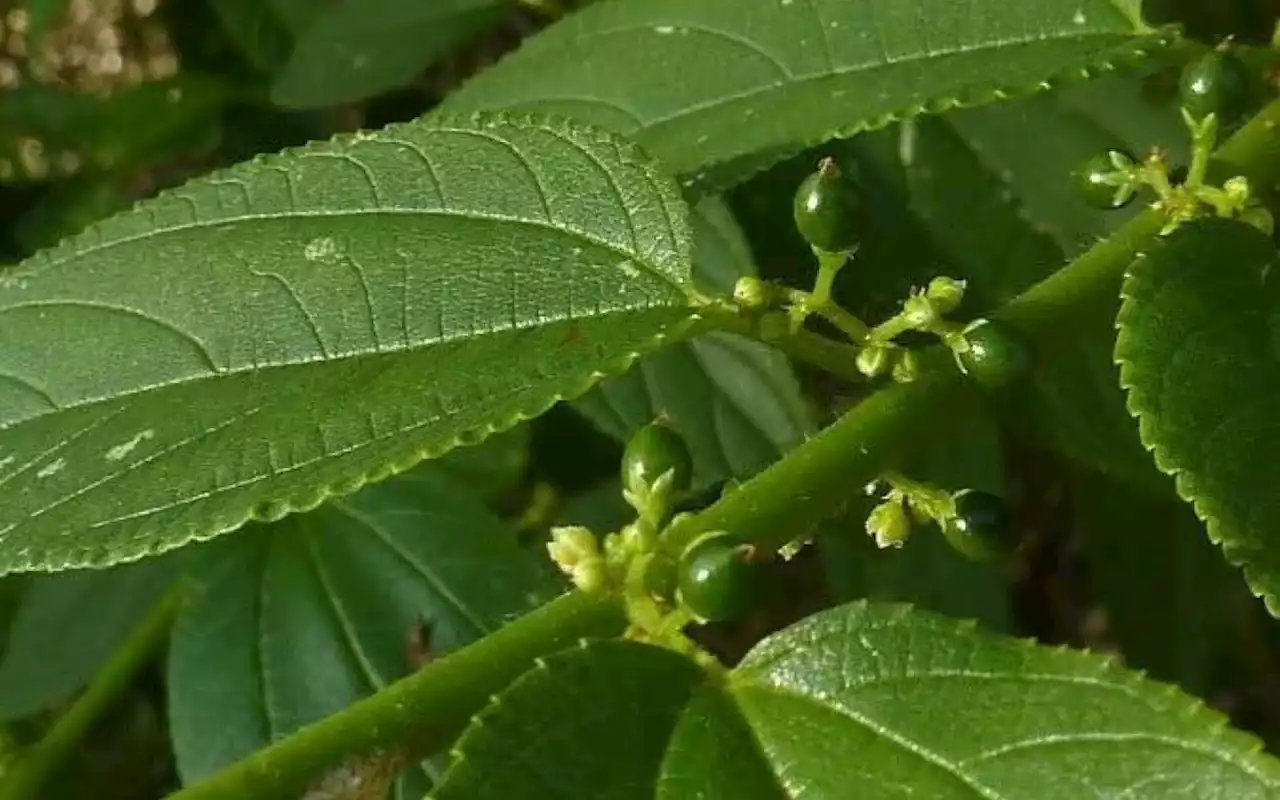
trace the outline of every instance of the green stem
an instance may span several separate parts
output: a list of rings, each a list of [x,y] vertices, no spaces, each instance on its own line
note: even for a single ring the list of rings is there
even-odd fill
[[[799,362],[806,363],[850,381],[862,383],[867,379],[857,370],[856,361],[859,350],[855,347],[835,341],[808,330],[792,332],[783,329],[776,332],[780,335],[767,335],[753,319],[743,315],[735,308],[713,304],[707,306],[700,312],[706,321],[709,329],[735,333],[771,345]]]
[[[620,599],[571,592],[555,600],[474,643],[431,662],[417,672],[344,709],[273,744],[171,796],[171,800],[241,800],[300,796],[313,778],[349,757],[408,743],[420,754],[435,752],[453,741],[476,711],[533,665],[535,659],[572,646],[583,637],[617,635],[625,629],[626,619]]]
[[[890,386],[868,397],[826,429],[699,514],[679,519],[664,536],[662,549],[679,553],[695,538],[709,531],[730,531],[761,546],[776,549],[789,543],[845,503],[848,497],[921,442],[938,439],[956,426],[961,405],[977,398],[977,389],[954,368],[942,368],[937,346],[921,356],[929,368],[918,382]],[[1020,329],[1033,343],[1040,358],[1071,341],[1069,321],[1095,313],[1105,303],[1114,303],[1125,270],[1139,253],[1154,241],[1167,220],[1159,210],[1147,209],[1070,264],[1024,292],[994,316]],[[1224,145],[1216,160],[1255,180],[1274,181],[1280,172],[1280,146],[1276,132],[1280,121],[1280,101],[1274,101]]]
[[[140,671],[164,645],[185,593],[185,583],[180,582],[167,593],[129,637],[99,668],[84,690],[38,743],[21,755],[0,784],[0,798],[7,800],[34,800],[42,795],[42,787],[51,776],[58,772],[80,747],[84,739],[131,684]]]
[[[573,593],[559,599],[478,642],[445,657],[340,713],[299,731],[175,795],[172,800],[263,800],[299,791],[312,777],[356,754],[413,739],[423,753],[445,745],[492,694],[505,687],[537,657],[565,647],[583,636],[615,634],[626,626],[620,602]],[[704,530],[735,530],[760,543],[783,544],[798,528],[816,523],[877,474],[891,467],[909,446],[956,422],[951,414],[957,399],[978,398],[974,389],[956,370],[928,369],[920,382],[891,386],[870,396],[830,427],[703,512],[676,523],[662,545],[667,550],[674,539],[688,542]],[[1067,339],[1073,314],[1113,300],[1121,276],[1133,257],[1153,240],[1164,223],[1160,213],[1148,210],[1064,269],[1026,291],[997,316],[1035,336],[1042,347]],[[1280,102],[1274,102],[1226,143],[1209,168],[1269,185],[1280,176]]]

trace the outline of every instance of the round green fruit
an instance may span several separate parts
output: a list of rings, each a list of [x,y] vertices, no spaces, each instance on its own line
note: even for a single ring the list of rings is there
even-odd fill
[[[622,460],[621,477],[624,488],[632,492],[645,493],[651,488],[659,477],[669,471],[673,471],[672,489],[677,492],[685,492],[691,486],[693,468],[691,455],[682,437],[664,422],[660,420],[649,424],[640,429],[627,444]]]
[[[751,561],[755,548],[750,544],[729,535],[721,534],[698,540],[685,553],[681,559],[678,576],[679,601],[699,619],[706,621],[722,621],[738,617],[750,608],[759,591],[759,567]]]
[[[859,243],[865,224],[865,206],[856,186],[841,170],[833,159],[827,158],[820,163],[819,168],[802,182],[794,197],[793,212],[796,227],[807,242],[818,250],[835,253],[851,250]]]
[[[1032,359],[1031,347],[1020,333],[1004,323],[993,320],[982,320],[969,327],[963,334],[967,348],[958,354],[958,360],[963,371],[984,386],[995,388],[1005,385],[1029,369]]]
[[[1250,100],[1252,79],[1248,68],[1240,58],[1229,51],[1216,50],[1188,64],[1182,74],[1180,82],[1180,99],[1182,107],[1196,120],[1201,120],[1211,113],[1216,114],[1220,124],[1227,126],[1237,121],[1248,109]]]
[[[1007,554],[1014,548],[1015,540],[1010,510],[1003,499],[990,493],[973,490],[965,490],[954,495],[956,517],[948,524],[943,526],[944,535],[955,549],[973,560],[987,560]]]
[[[1090,159],[1080,166],[1073,174],[1077,190],[1086,203],[1101,210],[1114,210],[1127,206],[1136,196],[1132,191],[1122,192],[1119,187],[1109,182],[1110,176],[1126,166],[1132,166],[1135,162],[1131,154],[1118,150],[1109,150]]]

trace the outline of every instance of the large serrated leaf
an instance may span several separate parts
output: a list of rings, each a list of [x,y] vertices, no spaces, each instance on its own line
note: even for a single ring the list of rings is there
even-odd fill
[[[1191,503],[1230,561],[1243,567],[1251,588],[1265,599],[1271,613],[1280,617],[1280,466],[1273,454],[1280,441],[1280,419],[1274,410],[1280,395],[1280,355],[1276,333],[1280,318],[1280,283],[1274,269],[1280,259],[1270,237],[1238,221],[1209,218],[1185,224],[1136,260],[1125,279],[1115,352],[1131,411],[1138,417],[1143,442],[1153,450],[1158,467],[1174,475],[1179,494]]]
[[[1258,741],[1226,728],[1224,718],[1168,686],[1152,683],[1094,656],[975,631],[973,627],[904,606],[853,604],[817,614],[763,641],[724,679],[697,676],[691,662],[645,645],[618,642],[589,645],[553,656],[494,701],[462,738],[436,798],[558,799],[581,798],[584,785],[597,800],[732,798],[767,800],[819,797],[867,800],[1006,798],[1073,800],[1083,797],[1125,797],[1134,800],[1266,800],[1280,790],[1280,763],[1261,753]]]
[[[681,330],[691,315],[687,305],[691,251],[685,208],[675,189],[642,155],[603,132],[552,120],[481,116],[414,123],[347,137],[251,162],[166,193],[0,275],[0,529],[0,570],[49,569],[129,560],[232,530],[251,518],[272,520],[508,426],[588,387]]]
[[[132,564],[122,565],[106,570],[76,570],[53,576],[37,576],[22,594],[7,633],[3,657],[0,661],[0,720],[13,720],[66,701],[88,681],[101,664],[129,637],[167,590],[174,586],[202,548],[195,548]]]
[[[1240,677],[1239,656],[1256,645],[1256,625],[1272,625],[1233,567],[1226,563],[1205,535],[1204,527],[1189,506],[1170,494],[1152,495],[1080,470],[1068,479],[1073,517],[1080,532],[1091,585],[1098,603],[1106,610],[1107,636],[1118,645],[1127,665],[1143,670],[1156,679],[1174,682],[1198,696],[1211,697],[1228,688],[1233,677]]]
[[[925,111],[994,100],[1010,92],[1031,91],[1059,74],[1102,66],[1152,41],[1129,0],[1081,0],[1072,3],[993,0],[623,0],[595,5],[536,36],[518,52],[482,74],[444,104],[449,109],[531,108],[569,114],[633,137],[667,165],[703,190],[721,188],[808,145]]]
[[[507,10],[508,0],[350,0],[330,4],[300,33],[292,51],[277,74],[271,89],[271,98],[276,103],[289,108],[314,108],[359,100],[402,85],[460,41],[482,29]]]
[[[560,587],[543,560],[519,548],[513,533],[465,491],[428,466],[367,488],[355,496],[256,530],[247,529],[212,546],[216,557],[205,572],[204,591],[185,609],[175,629],[168,665],[169,717],[179,770],[185,782],[194,781],[405,676],[415,667],[412,658],[432,657],[478,638],[553,596]]]

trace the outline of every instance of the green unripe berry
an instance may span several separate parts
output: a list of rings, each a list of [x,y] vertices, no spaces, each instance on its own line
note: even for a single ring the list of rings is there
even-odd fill
[[[1182,74],[1179,87],[1181,106],[1196,120],[1202,120],[1210,114],[1215,114],[1220,124],[1228,126],[1238,120],[1248,109],[1251,93],[1252,78],[1248,68],[1240,58],[1229,51],[1216,50],[1188,64]]]
[[[641,496],[646,495],[661,475],[669,471],[673,472],[671,491],[684,492],[691,486],[693,468],[691,455],[682,437],[663,421],[659,420],[644,426],[631,439],[626,446],[622,461],[621,476],[624,489]]]
[[[679,600],[688,610],[703,621],[723,621],[740,616],[749,609],[759,594],[760,584],[760,573],[758,565],[752,563],[755,550],[753,545],[726,534],[714,534],[697,541],[686,551],[681,559],[678,576]]]
[[[804,180],[797,191],[793,203],[793,215],[798,231],[809,244],[818,250],[835,253],[851,250],[859,243],[865,224],[865,206],[855,184],[845,176],[832,158],[826,158],[820,164],[818,170]]]
[[[1101,210],[1115,210],[1128,205],[1136,195],[1131,185],[1116,183],[1116,174],[1133,167],[1136,160],[1129,154],[1118,150],[1109,150],[1090,159],[1074,171],[1073,176],[1077,189],[1087,204]]]
[[[660,554],[653,554],[644,566],[643,580],[645,589],[653,598],[665,603],[671,603],[678,587],[677,563],[667,556]]]
[[[984,386],[997,388],[1011,381],[1029,369],[1032,362],[1032,350],[1022,334],[1007,325],[994,320],[978,320],[963,332],[964,348],[956,354],[961,370]]]
[[[958,551],[974,560],[987,560],[1008,554],[1016,545],[1010,511],[1004,500],[990,493],[972,490],[966,490],[954,494],[956,517],[943,527],[943,531],[950,544]]]

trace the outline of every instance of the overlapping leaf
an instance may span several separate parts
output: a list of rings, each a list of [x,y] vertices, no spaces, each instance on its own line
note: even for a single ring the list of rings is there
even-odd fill
[[[691,247],[685,211],[675,189],[639,153],[602,132],[549,120],[481,116],[398,126],[257,160],[168,192],[6,272],[0,284],[0,557],[0,569],[48,569],[128,560],[234,529],[250,518],[275,519],[467,441],[474,441],[580,393],[686,323]]]
[[[359,699],[409,673],[420,662],[482,636],[553,596],[559,587],[546,562],[519,548],[513,534],[478,502],[432,467],[418,469],[368,488],[354,496],[268,526],[254,526],[211,546],[217,555],[205,571],[204,591],[184,612],[175,629],[168,674],[170,725],[181,776],[191,782]],[[415,797],[409,787],[422,785],[423,774],[408,777],[396,797]]]
[[[822,612],[763,641],[724,679],[709,679],[676,654],[639,644],[601,643],[558,654],[525,676],[477,718],[463,738],[434,798],[575,798],[586,785],[599,800],[729,797],[757,800],[815,797],[899,798],[912,794],[945,800],[1015,797],[1073,800],[1083,796],[1263,800],[1280,791],[1280,763],[1261,753],[1258,741],[1224,727],[1225,719],[1169,687],[1152,683],[1094,656],[976,632],[972,627],[903,606],[857,604]]]
[[[757,169],[810,145],[927,110],[989,101],[1020,90],[1030,91],[1059,74],[1105,65],[1152,42],[1132,0],[1083,0],[1074,3],[974,0],[625,0],[594,5],[530,40],[520,51],[478,77],[444,104],[453,111],[515,106],[564,113],[628,134],[699,189],[722,188]]]
[[[660,414],[665,414],[690,446],[698,483],[711,483],[731,477],[751,476],[801,441],[814,425],[786,357],[774,349],[733,334],[714,333],[667,348],[641,361],[626,374],[606,381],[578,401],[575,406],[606,431],[624,440]],[[730,294],[738,277],[756,272],[747,243],[725,204],[711,197],[694,206],[693,225],[695,237],[694,277],[702,288],[724,295]]]
[[[1280,260],[1271,238],[1251,226],[1232,220],[1208,218],[1185,224],[1135,261],[1125,279],[1115,353],[1132,412],[1138,417],[1143,442],[1153,451],[1158,466],[1175,476],[1179,495],[1189,501],[1232,563],[1243,565],[1251,588],[1265,599],[1271,614],[1280,616],[1280,463],[1271,455],[1280,443],[1280,419],[1275,412],[1280,393],[1280,354],[1276,338],[1280,290],[1275,269]]]
[[[273,101],[285,107],[314,108],[359,100],[402,85],[460,41],[484,28],[508,8],[507,0],[350,0],[328,4],[300,34],[291,52],[274,79],[271,94]]]

